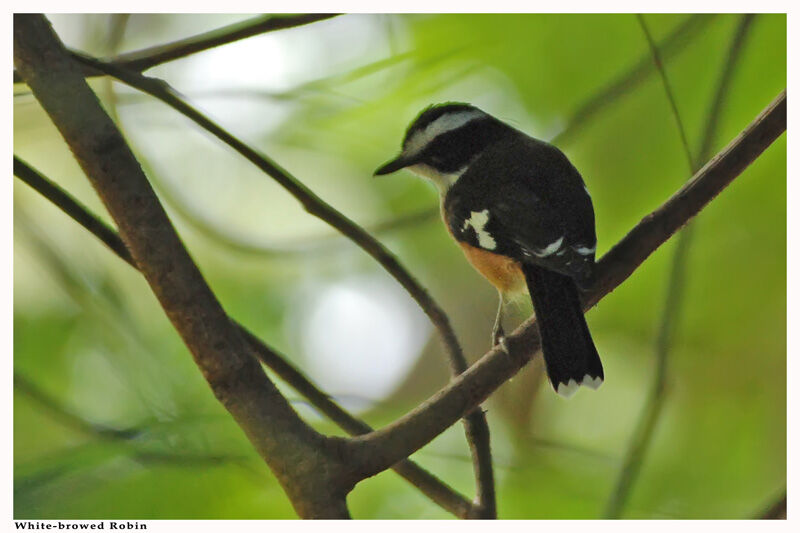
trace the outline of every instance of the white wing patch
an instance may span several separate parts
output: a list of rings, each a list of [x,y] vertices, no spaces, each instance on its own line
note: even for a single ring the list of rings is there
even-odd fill
[[[576,253],[580,254],[581,255],[589,255],[595,252],[596,250],[596,245],[590,248],[583,246],[573,247]]]
[[[562,237],[542,249],[538,250],[534,252],[538,257],[546,257],[551,255],[561,248],[564,239],[564,235]]]
[[[471,213],[471,217],[465,221],[461,231],[466,231],[468,227],[472,227],[475,232],[478,239],[478,243],[480,247],[489,250],[494,250],[496,247],[496,241],[489,232],[484,229],[489,220],[489,209],[484,210],[479,212],[476,211]]]
[[[434,139],[439,136],[447,132],[458,128],[471,121],[487,115],[479,110],[468,110],[452,113],[447,113],[441,116],[429,124],[424,129],[417,132],[407,141],[403,151],[406,154],[414,154],[420,151]]]

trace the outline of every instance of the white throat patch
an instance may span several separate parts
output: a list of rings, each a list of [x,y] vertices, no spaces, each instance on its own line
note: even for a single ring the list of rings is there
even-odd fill
[[[426,165],[422,164],[417,164],[407,167],[407,169],[419,176],[429,180],[435,185],[443,199],[447,192],[467,169],[468,165],[453,173],[441,173]]]
[[[447,113],[434,120],[423,129],[416,132],[412,136],[406,143],[403,152],[409,155],[418,153],[434,139],[443,134],[458,128],[469,122],[478,118],[486,116],[485,113],[479,110],[469,110],[453,113]]]

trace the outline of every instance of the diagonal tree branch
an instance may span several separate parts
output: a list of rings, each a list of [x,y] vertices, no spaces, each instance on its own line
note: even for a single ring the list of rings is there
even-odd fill
[[[781,495],[754,518],[766,520],[787,520],[787,491],[784,489]]]
[[[70,215],[74,220],[97,237],[116,254],[129,264],[137,268],[128,250],[122,240],[115,231],[97,217],[91,214],[86,207],[81,204],[73,197],[51,181],[36,171],[15,155],[13,161],[13,174],[40,193],[63,211]]]
[[[123,54],[108,60],[117,65],[132,70],[141,72],[167,62],[186,57],[190,55],[260,34],[296,27],[335,17],[337,14],[301,14],[299,15],[265,15],[249,19],[167,44],[155,46]],[[83,71],[84,76],[88,77],[105,75],[100,71],[84,66]],[[14,83],[19,83],[23,81],[15,69],[14,74]]]
[[[186,198],[158,175],[152,164],[142,158],[134,147],[134,151],[139,154],[145,172],[150,177],[155,189],[164,200],[165,204],[173,208],[178,216],[211,241],[229,250],[259,257],[290,259],[305,256],[340,252],[342,248],[342,240],[346,238],[338,232],[333,232],[289,239],[261,239],[257,241],[239,233],[231,231],[216,222],[196,208],[191,207]],[[390,232],[403,227],[422,224],[439,219],[440,215],[438,209],[425,209],[369,224],[361,224],[370,234],[377,235]]]
[[[323,436],[303,422],[248,352],[247,345],[231,323],[176,234],[133,155],[118,130],[103,109],[48,22],[42,15],[14,15],[14,63],[20,74],[62,135],[118,226],[125,244],[169,318],[189,349],[216,397],[232,415],[280,482],[301,517],[348,517],[345,497],[355,482],[341,458],[341,440]]]
[[[286,357],[281,355],[262,341],[244,326],[232,319],[231,320],[258,359],[268,367],[285,382],[306,398],[317,409],[350,435],[361,435],[374,431],[371,427],[342,408],[324,392],[320,390],[299,370],[290,363]],[[121,259],[133,267],[137,268],[119,235],[68,193],[19,158],[14,155],[14,174],[94,235]],[[438,478],[412,461],[407,459],[393,466],[394,470],[433,501],[459,518],[470,518],[478,515],[479,511],[469,501]]]
[[[468,364],[448,317],[441,307],[419,283],[400,263],[397,258],[365,230],[320,198],[294,176],[268,157],[241,141],[190,105],[165,81],[150,77],[74,52],[73,57],[83,64],[88,65],[160,100],[190,119],[233,149],[268,175],[299,201],[306,211],[327,223],[351,240],[371,256],[404,287],[426,314],[438,332],[446,350],[452,375],[458,375],[467,369]],[[492,518],[496,516],[496,506],[488,423],[482,410],[477,407],[464,416],[465,431],[472,456],[476,478],[476,503],[481,518]]]
[[[783,90],[737,137],[659,208],[645,217],[599,261],[591,288],[583,296],[583,307],[587,310],[627,279],[653,252],[696,215],[786,130],[786,94]],[[361,476],[375,475],[400,458],[407,456],[426,444],[470,410],[485,400],[490,394],[522,368],[540,350],[540,340],[534,319],[529,319],[507,338],[508,352],[496,347],[487,353],[466,371],[415,409],[391,424],[365,436],[354,438],[350,444],[356,450],[353,454],[361,460]]]
[[[691,223],[677,237],[677,243],[672,259],[664,306],[655,343],[656,365],[652,388],[646,400],[621,466],[615,486],[608,500],[605,512],[605,518],[619,518],[638,475],[646,452],[652,441],[656,425],[661,415],[666,392],[667,376],[667,360],[685,287],[686,263],[695,223]],[[745,14],[741,18],[734,35],[708,112],[697,160],[702,161],[710,157],[712,144],[715,139],[723,102],[728,91],[729,84],[743,44],[755,15]],[[672,111],[680,132],[685,154],[693,173],[697,170],[686,141],[686,136],[673,94],[657,49],[640,14],[639,19],[659,70]]]

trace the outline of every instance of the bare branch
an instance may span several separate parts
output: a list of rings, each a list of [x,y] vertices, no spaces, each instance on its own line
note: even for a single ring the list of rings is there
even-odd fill
[[[299,370],[289,363],[288,359],[264,343],[244,326],[234,322],[244,337],[250,344],[257,357],[283,380],[291,386],[338,426],[352,436],[363,435],[374,431],[367,423],[355,417],[335,403],[327,394],[320,390]],[[480,513],[479,509],[438,478],[409,459],[405,459],[391,467],[392,469],[435,502],[459,518],[468,518],[475,517]]]
[[[430,295],[400,263],[396,257],[367,232],[314,193],[294,176],[265,155],[238,139],[187,103],[163,80],[148,77],[81,54],[73,53],[73,57],[82,63],[104,72],[131,86],[160,100],[190,119],[233,149],[271,177],[301,203],[306,211],[327,223],[354,242],[371,256],[406,289],[426,314],[438,332],[445,347],[453,376],[461,373],[469,366],[446,313]],[[496,515],[488,424],[482,410],[477,408],[464,415],[465,430],[473,456],[476,478],[479,508],[484,510],[483,519]]]
[[[107,60],[121,67],[140,72],[170,61],[183,58],[193,54],[260,34],[296,27],[335,17],[337,14],[302,14],[298,15],[264,15],[226,26],[167,44],[155,46],[123,54]],[[83,75],[87,77],[100,76],[105,74],[90,67],[84,67]],[[23,81],[15,69],[14,74],[14,83],[18,83]]]
[[[361,435],[374,431],[371,427],[342,408],[325,393],[317,388],[307,377],[284,357],[267,345],[241,324],[231,319],[258,359],[309,401],[317,409],[350,435]],[[30,186],[98,238],[119,257],[136,268],[119,235],[59,186],[15,156],[14,161],[14,173]],[[411,460],[407,459],[393,466],[394,470],[432,500],[459,518],[469,518],[477,515],[480,511],[460,494]]]
[[[265,375],[262,368],[248,352],[247,346],[226,315],[176,234],[133,155],[116,127],[102,108],[46,19],[40,15],[14,15],[14,63],[18,71],[62,135],[118,226],[124,242],[174,326],[183,339],[217,398],[229,411],[281,483],[299,514],[305,517],[348,517],[345,496],[355,482],[341,460],[341,440],[323,436],[304,423]]]
[[[640,470],[646,452],[652,441],[655,428],[661,414],[665,397],[667,378],[667,359],[685,287],[686,266],[694,223],[687,226],[678,236],[667,285],[666,298],[655,343],[656,367],[652,387],[623,460],[615,486],[611,493],[605,512],[605,518],[619,518]],[[754,16],[746,14],[742,16],[735,32],[717,84],[717,88],[708,112],[697,160],[702,161],[710,157],[711,147],[716,135],[723,102],[744,41],[747,35]],[[684,129],[666,74],[646,25],[640,15],[640,21],[654,55],[654,60],[660,72],[681,137],[687,161],[693,165]]]
[[[755,518],[759,519],[772,520],[783,520],[787,519],[787,494],[785,489],[779,497]]]
[[[627,279],[654,251],[697,214],[786,130],[786,94],[783,90],[769,106],[724,149],[701,169],[698,173],[659,208],[645,217],[598,262],[591,289],[583,295],[583,307],[587,310]],[[368,435],[353,439],[354,455],[362,459],[361,476],[369,476],[379,472],[400,458],[406,457],[429,442],[466,413],[484,401],[490,394],[522,368],[540,350],[540,340],[534,319],[529,319],[507,338],[508,353],[496,346],[447,386],[413,410],[391,424]]]

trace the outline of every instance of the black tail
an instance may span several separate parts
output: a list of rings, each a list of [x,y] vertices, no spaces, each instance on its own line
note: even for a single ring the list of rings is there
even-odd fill
[[[542,343],[542,349],[548,375],[554,389],[562,396],[571,396],[577,389],[580,384],[596,389],[602,384],[604,375],[602,365],[587,325],[581,308],[576,285],[572,278],[540,267],[528,264],[523,267],[536,315]]]

